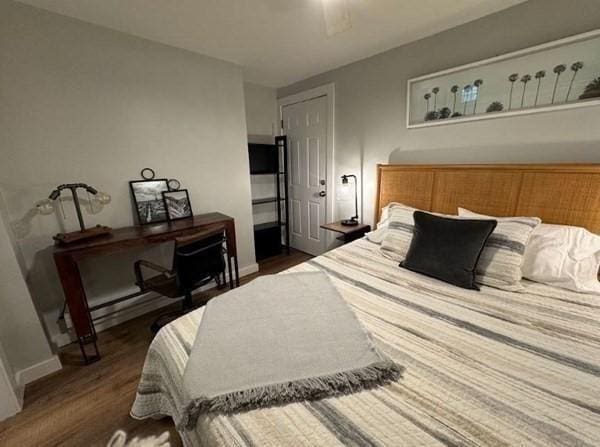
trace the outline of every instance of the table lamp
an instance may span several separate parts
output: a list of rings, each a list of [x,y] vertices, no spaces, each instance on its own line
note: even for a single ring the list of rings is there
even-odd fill
[[[341,224],[345,226],[355,226],[359,224],[358,219],[358,211],[357,188],[357,179],[355,175],[342,175],[341,177],[342,181],[342,185],[348,185],[349,181],[349,178],[353,178],[355,187],[354,189],[355,195],[355,214],[351,218],[342,220]]]
[[[72,197],[80,227],[80,231],[76,231],[68,233],[59,233],[53,237],[57,242],[66,244],[110,233],[112,229],[106,226],[98,225],[90,229],[86,229],[83,219],[77,189],[84,189],[90,194],[94,195],[99,203],[103,205],[110,203],[111,197],[107,194],[99,191],[93,187],[83,183],[74,183],[70,184],[62,184],[55,188],[50,194],[48,198],[37,204],[37,209],[40,214],[46,215],[51,214],[54,210],[54,202],[60,197],[63,190],[67,189],[71,191]]]

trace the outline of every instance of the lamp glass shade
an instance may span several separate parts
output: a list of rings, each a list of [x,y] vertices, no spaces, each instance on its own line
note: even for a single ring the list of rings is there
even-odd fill
[[[36,208],[39,213],[43,215],[49,215],[53,213],[54,211],[54,206],[53,202],[49,199],[46,199],[42,200],[36,204]]]
[[[100,204],[105,205],[109,204],[110,203],[112,198],[111,197],[110,195],[104,192],[98,192],[95,196],[95,198]]]

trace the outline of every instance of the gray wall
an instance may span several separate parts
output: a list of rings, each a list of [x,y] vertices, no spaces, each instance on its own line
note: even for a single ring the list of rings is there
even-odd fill
[[[430,37],[277,90],[279,98],[331,82],[335,83],[336,95],[335,166],[336,174],[355,173],[362,176],[363,219],[368,222],[373,220],[375,189],[375,167],[377,163],[401,162],[455,162],[600,162],[600,130],[597,107],[410,130],[406,128],[406,92],[408,79],[499,55],[594,29],[600,27],[600,0],[531,0],[525,3]],[[348,203],[337,202],[337,217],[349,214]]]
[[[267,87],[245,82],[244,86],[246,118],[249,143],[255,143],[274,144],[274,138],[278,133],[277,125],[278,121],[277,92],[275,88]],[[276,185],[272,175],[253,175],[251,179],[251,186],[252,198],[272,197],[276,195]],[[277,210],[273,203],[268,203],[252,206],[254,224],[277,221]]]
[[[21,410],[23,397],[23,391],[22,387],[18,387],[15,381],[14,372],[2,346],[2,339],[0,336],[0,421],[12,416]]]
[[[51,361],[54,356],[51,350],[18,263],[13,245],[3,219],[0,219],[0,348],[3,352],[0,359],[9,363],[5,367],[9,374],[15,374],[13,378],[16,382],[16,374],[32,366],[45,362]]]
[[[245,109],[248,137],[248,141],[252,143],[260,143],[273,144],[274,140],[274,136],[278,134],[277,121],[278,123],[277,96],[277,92],[275,88],[266,87],[250,83],[244,83]]]
[[[220,211],[235,217],[240,268],[247,272],[255,269],[243,83],[241,69],[235,65],[134,37],[13,2],[1,1],[0,6],[0,79],[0,189],[6,201],[5,214],[14,234],[18,258],[37,307],[53,339],[61,333],[55,323],[63,298],[52,260],[52,235],[60,231],[71,231],[77,228],[72,202],[64,202],[65,220],[59,208],[55,215],[43,216],[32,214],[33,205],[60,183],[80,181],[93,185],[113,196],[112,203],[96,214],[84,211],[87,225],[104,224],[115,228],[132,225],[134,221],[128,181],[138,178],[142,167],[155,168],[158,178],[177,178],[189,192],[194,213]],[[172,248],[168,244],[154,250],[140,250],[127,255],[98,258],[82,263],[81,268],[90,301],[96,302],[134,291],[132,263],[136,258],[151,258],[167,263]],[[3,252],[0,256],[14,256]]]

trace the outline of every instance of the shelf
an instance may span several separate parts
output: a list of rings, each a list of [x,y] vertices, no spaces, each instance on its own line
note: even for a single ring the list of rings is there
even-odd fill
[[[282,197],[278,199],[275,197],[269,197],[267,198],[253,199],[252,201],[252,205],[264,204],[269,203],[273,203],[278,201],[282,201],[286,200]]]
[[[277,174],[281,175],[285,175],[285,172],[269,171],[251,171],[250,174],[251,176],[258,175],[277,175]]]
[[[279,227],[279,225],[277,221],[272,221],[274,222],[269,222],[261,224],[254,225],[254,231],[262,231]],[[281,224],[282,227],[286,225],[284,221]]]
[[[254,231],[262,231],[278,227],[279,225],[277,221],[273,222],[269,222],[261,224],[254,225]]]
[[[252,172],[251,170],[250,174],[251,176],[254,175],[276,175],[277,173],[277,171],[256,171]]]

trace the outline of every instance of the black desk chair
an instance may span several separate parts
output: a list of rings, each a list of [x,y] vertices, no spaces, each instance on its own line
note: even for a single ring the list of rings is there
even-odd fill
[[[155,333],[165,325],[195,308],[192,299],[192,291],[214,280],[220,288],[225,284],[225,245],[226,239],[224,227],[219,227],[215,229],[201,232],[188,236],[175,239],[173,266],[171,270],[144,260],[136,261],[134,265],[136,283],[142,292],[152,291],[171,298],[177,298],[184,297],[181,311],[162,315],[152,324],[151,329]],[[142,274],[142,267],[156,271],[161,274],[145,279]],[[230,285],[232,280],[231,270],[229,271]]]

